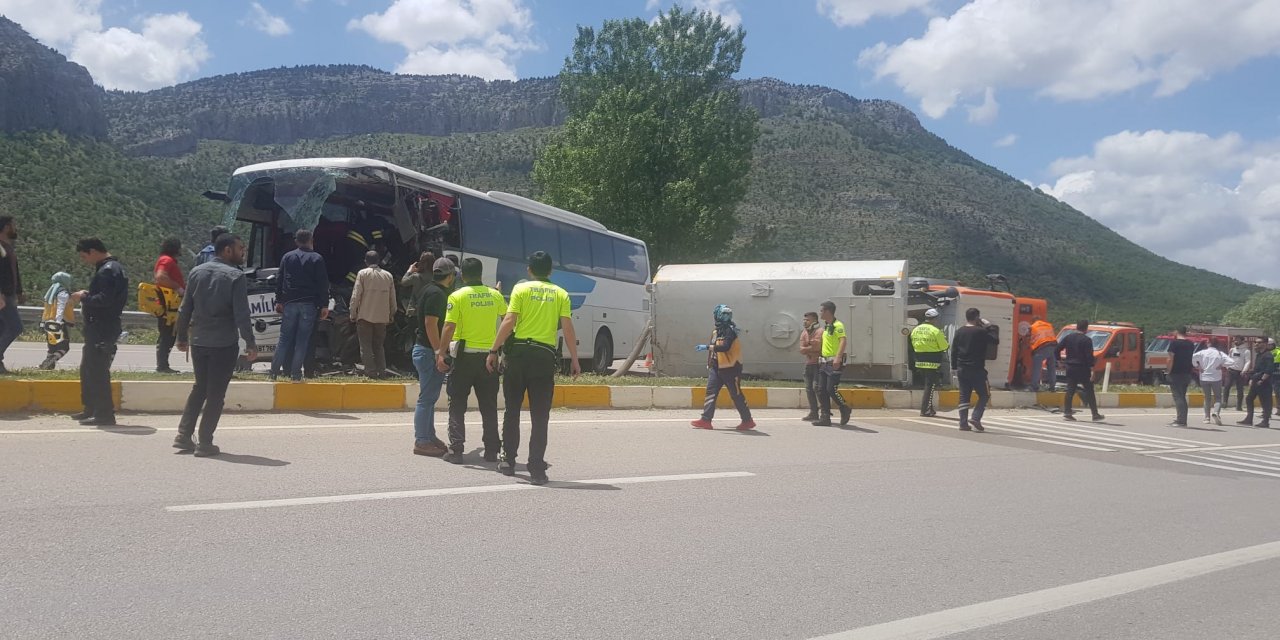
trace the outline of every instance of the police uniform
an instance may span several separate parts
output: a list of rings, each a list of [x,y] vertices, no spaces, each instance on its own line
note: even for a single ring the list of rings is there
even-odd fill
[[[506,302],[499,291],[481,284],[462,286],[448,297],[445,324],[455,326],[453,337],[457,345],[456,355],[447,383],[449,403],[448,436],[450,450],[459,454],[463,452],[465,440],[465,414],[471,390],[475,390],[483,427],[484,457],[486,461],[496,461],[500,446],[497,414],[498,374],[487,370],[486,358],[494,343],[499,323],[507,311]]]
[[[839,350],[840,340],[847,338],[844,324],[838,320],[832,320],[823,332],[819,376],[820,385],[819,389],[820,411],[819,421],[814,424],[821,426],[831,425],[831,405],[833,400],[841,412],[841,424],[847,424],[851,413],[851,408],[839,393],[838,389],[842,375],[844,354]]]
[[[924,381],[924,392],[920,412],[922,416],[931,416],[936,414],[934,403],[935,390],[941,383],[940,371],[944,354],[949,347],[945,336],[939,328],[927,321],[916,326],[911,333],[911,345],[914,356],[914,367]]]
[[[546,472],[545,456],[549,418],[559,357],[557,338],[562,319],[571,317],[570,297],[565,290],[547,280],[533,280],[517,284],[512,291],[508,312],[516,315],[513,337],[505,344],[506,366],[503,382],[505,409],[502,437],[505,464],[515,466],[520,441],[520,411],[527,392],[530,409],[531,431],[527,467],[531,474]]]

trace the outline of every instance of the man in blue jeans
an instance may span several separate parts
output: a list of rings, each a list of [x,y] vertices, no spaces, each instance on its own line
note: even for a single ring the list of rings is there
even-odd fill
[[[446,258],[438,258],[433,265],[433,281],[424,288],[420,297],[415,303],[417,340],[412,352],[412,359],[418,374],[419,394],[414,416],[415,443],[413,450],[414,454],[441,458],[449,449],[435,434],[435,406],[440,396],[448,365],[443,362],[437,363],[436,353],[446,351],[449,345],[442,345],[442,329],[444,325],[448,302],[456,272],[454,264]]]
[[[324,259],[314,251],[311,230],[299,228],[294,237],[297,248],[285,254],[281,259],[276,284],[276,312],[283,315],[279,339],[271,365],[270,378],[274,381],[281,372],[287,372],[293,382],[301,382],[303,364],[308,352],[308,345],[318,317],[322,320],[328,317],[329,285]]]

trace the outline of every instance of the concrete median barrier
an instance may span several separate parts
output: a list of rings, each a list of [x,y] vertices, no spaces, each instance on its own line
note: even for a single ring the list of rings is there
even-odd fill
[[[226,412],[310,411],[411,411],[417,403],[418,385],[414,383],[329,382],[286,383],[233,381],[227,391]],[[556,387],[552,405],[558,408],[597,409],[698,409],[703,405],[703,387],[604,386],[563,384]],[[0,412],[71,412],[81,410],[79,381],[72,380],[36,380],[0,379]],[[181,412],[190,388],[191,381],[113,381],[113,391],[118,409],[140,412]],[[847,388],[839,392],[854,409],[918,409],[920,390]],[[744,392],[752,408],[807,409],[804,389],[791,387],[744,387]],[[1098,393],[1099,408],[1110,409],[1172,407],[1172,396],[1166,392]],[[990,406],[1003,409],[1037,406],[1060,407],[1065,395],[1061,392],[1020,392],[994,391]],[[939,391],[938,408],[944,411],[954,410],[960,400],[954,388]],[[724,390],[717,399],[717,408],[731,408],[733,404]],[[1202,395],[1188,394],[1188,404],[1194,409],[1202,405]],[[436,407],[439,411],[447,408],[447,395],[442,393]],[[474,394],[468,404],[471,411],[476,409]],[[505,408],[504,397],[499,393],[499,408]]]

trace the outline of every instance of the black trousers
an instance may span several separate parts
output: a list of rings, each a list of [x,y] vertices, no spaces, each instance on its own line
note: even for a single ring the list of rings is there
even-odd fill
[[[176,326],[171,324],[167,323],[165,317],[160,317],[157,324],[159,335],[156,346],[156,356],[157,370],[170,369],[170,354],[176,342]]]
[[[448,432],[450,447],[454,452],[463,452],[465,441],[465,418],[469,397],[474,388],[482,422],[484,450],[486,454],[498,452],[501,444],[499,436],[497,409],[497,398],[500,382],[498,374],[489,372],[486,367],[487,353],[469,353],[463,352],[458,354],[447,381],[448,405]]]
[[[1067,385],[1063,411],[1064,415],[1070,415],[1074,413],[1073,402],[1075,396],[1078,392],[1093,416],[1099,415],[1092,377],[1092,369],[1085,367],[1070,367],[1066,369]]]
[[[1255,399],[1259,400],[1262,408],[1259,425],[1268,425],[1272,406],[1273,385],[1271,380],[1264,382],[1255,380],[1251,382],[1250,389],[1246,400],[1247,406],[1246,422],[1252,422],[1254,414],[1254,407]]]
[[[195,432],[197,418],[199,418],[199,442],[203,444],[211,443],[224,407],[225,396],[239,357],[239,344],[223,347],[211,347],[191,346],[191,358],[195,373],[195,380],[178,427],[179,434],[190,436]]]
[[[81,388],[81,398],[85,413],[99,419],[114,420],[115,410],[111,387],[110,370],[117,348],[115,341],[118,332],[109,340],[95,340],[86,335],[79,372]]]
[[[820,417],[830,418],[832,414],[832,401],[841,409],[847,409],[848,405],[838,391],[842,375],[842,369],[835,369],[831,363],[825,363],[820,365],[818,381],[818,395],[820,403]]]
[[[541,347],[514,344],[507,347],[506,369],[503,379],[503,388],[505,404],[502,438],[502,444],[506,461],[514,464],[518,454],[520,439],[520,412],[526,393],[528,397],[531,428],[527,466],[530,470],[545,470],[545,451],[547,446],[549,415],[553,398],[558,356],[555,352]]]
[[[1228,369],[1228,376],[1224,382],[1222,406],[1225,408],[1229,403],[1231,395],[1231,391],[1233,387],[1236,389],[1236,410],[1242,410],[1245,393],[1245,389],[1248,383],[1248,377],[1243,375],[1242,371],[1233,369]]]
[[[917,368],[916,372],[920,377],[923,383],[924,389],[920,410],[921,414],[931,414],[936,411],[934,399],[936,394],[937,389],[941,386],[941,373],[940,369]]]
[[[972,420],[980,424],[991,395],[987,371],[983,368],[960,368],[956,373],[959,391],[959,421],[961,426],[969,426],[970,409],[972,406]],[[970,398],[975,393],[979,398],[975,405],[970,405]]]
[[[803,377],[805,386],[805,391],[810,415],[815,416],[819,415],[818,406],[818,382],[820,365],[816,363],[805,365]]]

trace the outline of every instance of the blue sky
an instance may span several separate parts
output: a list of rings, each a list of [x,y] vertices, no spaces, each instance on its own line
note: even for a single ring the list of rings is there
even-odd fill
[[[899,101],[917,113],[923,124],[958,148],[1069,203],[1157,253],[1255,282],[1280,285],[1280,256],[1261,265],[1241,264],[1240,250],[1266,252],[1280,243],[1280,32],[1280,0],[792,0],[686,0],[689,4],[716,12],[747,30],[747,51],[741,75],[829,86],[859,97]],[[140,90],[201,77],[284,65],[354,63],[407,72],[468,72],[492,78],[554,76],[570,49],[577,24],[597,25],[609,18],[654,17],[671,0],[289,0],[0,0],[0,12],[17,19],[43,41],[86,65],[103,85]]]

